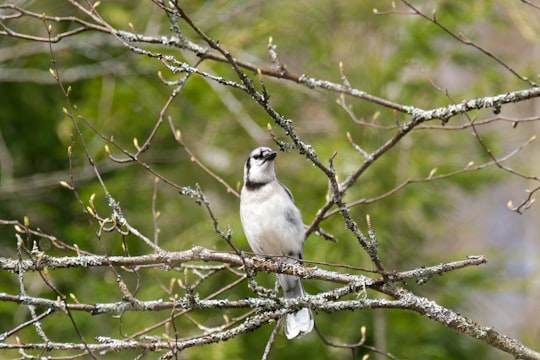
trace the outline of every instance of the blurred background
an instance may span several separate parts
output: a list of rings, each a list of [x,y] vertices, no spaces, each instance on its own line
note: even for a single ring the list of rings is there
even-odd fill
[[[106,156],[105,141],[96,131],[133,153],[133,138],[141,144],[150,133],[173,89],[159,80],[158,71],[166,80],[179,80],[157,60],[134,54],[108,34],[88,31],[51,45],[0,35],[0,219],[21,221],[27,216],[31,226],[90,253],[122,255],[126,245],[133,256],[152,252],[137,239],[108,232],[99,237],[73,192],[58,184],[73,177],[77,193],[84,205],[95,192],[95,207],[106,217],[109,213],[102,189],[91,168],[71,120],[62,113],[67,101],[50,73],[51,51],[64,87],[71,86],[70,100],[76,107],[74,114],[85,119],[95,130],[78,120],[86,145],[114,199],[118,200],[129,223],[151,238],[156,230],[152,215],[155,176],[136,163],[115,163]],[[460,42],[398,2],[395,10],[391,1],[186,1],[181,4],[197,25],[240,60],[271,68],[267,45],[271,36],[280,60],[290,72],[341,83],[339,62],[353,88],[399,103],[429,110],[466,99],[495,95],[531,87],[492,58]],[[490,262],[483,266],[455,271],[422,284],[408,283],[406,287],[462,314],[483,325],[492,326],[534,348],[539,340],[540,282],[538,204],[519,215],[508,208],[507,203],[520,204],[539,183],[493,166],[434,181],[416,182],[381,200],[354,207],[351,213],[366,232],[365,216],[369,214],[378,237],[382,261],[388,270],[406,270],[465,258],[469,255],[485,255]],[[166,112],[195,156],[236,190],[241,186],[243,163],[253,147],[264,145],[276,147],[266,129],[271,119],[245,93],[193,75]],[[342,180],[365,160],[347,140],[347,132],[364,151],[373,152],[396,132],[395,124],[410,120],[407,116],[357,98],[345,98],[349,113],[337,102],[338,94],[265,77],[273,108],[294,122],[296,132],[326,160],[336,151],[335,165]],[[346,313],[316,314],[316,324],[324,335],[341,344],[359,341],[361,325],[367,327],[367,344],[404,359],[511,359],[507,355],[411,312],[392,310]],[[492,161],[463,117],[454,117],[443,129],[438,120],[410,134],[365,172],[348,194],[346,202],[376,198],[405,181],[448,173]],[[462,34],[532,81],[538,81],[540,53],[540,7],[511,0],[463,2],[443,0],[414,4],[431,17],[435,8],[438,21],[455,34]],[[230,224],[235,246],[248,251],[238,216],[239,199],[194,163],[164,122],[142,160],[161,175],[182,186],[201,185],[223,230]],[[194,245],[227,251],[231,248],[218,237],[205,210],[162,181],[156,187],[155,209],[160,212],[158,245],[169,251],[190,249]],[[298,153],[280,153],[276,163],[279,179],[291,189],[308,225],[325,201],[327,182],[324,176]],[[163,11],[149,0],[101,2],[98,10],[104,19],[116,28],[152,36],[172,35],[169,22]],[[337,244],[311,235],[305,245],[305,259],[370,268],[374,266],[337,215],[323,222],[323,228],[337,237]],[[476,129],[493,156],[503,158],[539,132],[539,121],[505,122],[491,110],[470,112],[471,120],[494,120]],[[81,302],[116,301],[120,296],[113,271],[99,269],[51,271],[51,276],[61,292],[75,294]],[[87,339],[100,335],[122,338],[170,316],[166,313],[136,313],[119,317],[76,314],[76,322]],[[230,341],[183,351],[182,359],[222,359],[260,357],[274,325],[270,325]],[[313,333],[295,342],[278,336],[270,358],[348,358],[351,351],[328,347]],[[141,300],[169,296],[163,288],[183,273],[147,270],[139,277],[123,274]],[[503,164],[525,175],[538,176],[538,143],[532,142]],[[17,5],[40,14],[87,18],[66,1],[46,2],[18,1]],[[503,106],[499,115],[507,119],[540,119],[539,99]],[[0,333],[30,319],[27,309],[12,304],[0,303]],[[63,314],[56,314],[42,324],[53,341],[77,340]],[[12,30],[47,37],[46,27],[39,19],[3,19]],[[17,257],[13,226],[0,226],[0,257]],[[145,49],[171,55],[194,66],[198,59],[191,53],[159,45],[138,44]],[[25,274],[27,292],[33,296],[51,297],[51,291],[36,274]],[[228,65],[206,60],[198,69],[226,78],[237,79]],[[0,292],[20,293],[16,275],[0,271]],[[34,238],[48,255],[68,256],[74,253],[54,248],[47,239]],[[333,288],[332,284],[308,280],[306,290],[312,294]],[[238,298],[253,296],[244,284],[225,295]],[[228,279],[219,276],[200,290],[210,292]],[[183,22],[179,24],[188,39],[205,46]],[[75,23],[51,23],[55,33],[76,27]],[[20,334],[26,343],[39,339],[31,327]],[[352,357],[387,358],[361,348]],[[192,315],[201,320],[224,315],[217,312]],[[194,326],[179,322],[177,327],[189,334]],[[288,137],[274,124],[274,134],[284,141]],[[260,274],[258,280],[271,285],[273,277]],[[165,330],[161,327],[150,333],[159,337]],[[119,150],[110,147],[114,156],[123,157]],[[0,358],[12,358],[18,355],[6,352]],[[67,147],[74,149],[70,163]]]

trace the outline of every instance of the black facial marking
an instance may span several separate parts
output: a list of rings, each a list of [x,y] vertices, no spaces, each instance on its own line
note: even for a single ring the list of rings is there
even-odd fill
[[[254,155],[253,156],[254,159],[258,160],[263,158],[263,151],[260,152]]]
[[[245,182],[245,188],[248,190],[255,190],[259,189],[268,184],[268,182],[259,182],[249,181],[249,180]]]
[[[264,171],[266,167],[262,166],[268,161],[271,161],[275,159],[278,154],[268,148],[264,148],[259,148],[253,151],[248,158],[245,164],[245,182],[244,186],[246,190],[257,190],[268,184],[274,180],[270,173],[266,174],[262,173],[260,174],[262,178],[270,178],[270,181],[257,181],[251,180],[252,176],[250,176],[251,170],[257,171]],[[262,169],[260,170],[254,168],[256,167]]]
[[[277,155],[277,153],[276,153],[270,149],[262,148],[256,153],[251,155],[252,158],[256,160],[262,160],[262,163],[265,163],[267,161],[275,159]]]

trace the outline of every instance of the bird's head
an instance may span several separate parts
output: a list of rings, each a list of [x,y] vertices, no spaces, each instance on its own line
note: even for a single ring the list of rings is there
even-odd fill
[[[250,155],[245,164],[244,171],[244,185],[248,187],[251,185],[256,186],[262,186],[276,179],[274,168],[274,160],[278,154],[269,147],[258,147],[251,152]]]

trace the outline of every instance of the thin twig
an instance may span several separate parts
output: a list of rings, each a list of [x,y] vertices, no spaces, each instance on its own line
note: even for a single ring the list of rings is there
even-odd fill
[[[465,45],[470,46],[478,50],[487,56],[495,61],[519,79],[525,82],[529,85],[533,87],[539,86],[533,81],[526,77],[522,76],[515,70],[509,65],[493,53],[472,41],[461,34],[457,34],[444,25],[438,21],[434,12],[432,17],[430,17],[413,5],[407,0],[401,0],[405,5],[411,9],[417,14],[423,18],[429,21],[438,27],[452,37]]]

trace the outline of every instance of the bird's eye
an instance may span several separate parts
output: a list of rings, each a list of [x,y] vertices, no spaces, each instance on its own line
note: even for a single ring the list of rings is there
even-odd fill
[[[261,153],[263,152],[259,153],[253,156],[254,159],[258,160],[263,158],[263,153]]]

